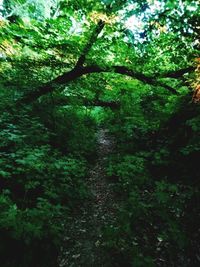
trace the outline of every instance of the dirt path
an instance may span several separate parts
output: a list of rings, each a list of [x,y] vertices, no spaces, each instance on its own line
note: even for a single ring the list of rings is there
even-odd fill
[[[59,266],[62,267],[104,267],[111,267],[109,264],[109,257],[103,247],[102,235],[101,233],[102,228],[108,225],[112,225],[115,219],[116,204],[114,200],[115,198],[111,182],[110,184],[106,178],[104,164],[107,155],[111,152],[113,144],[106,131],[101,129],[98,133],[98,157],[94,166],[91,170],[87,180],[87,184],[92,194],[92,199],[85,204],[80,212],[73,217],[73,220],[69,226],[65,236],[64,244],[62,248],[62,253],[61,253]]]

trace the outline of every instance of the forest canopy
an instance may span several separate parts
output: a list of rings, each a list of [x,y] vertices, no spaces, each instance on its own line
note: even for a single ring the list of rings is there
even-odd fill
[[[173,82],[179,82],[184,75],[194,70],[194,60],[198,55],[197,49],[199,44],[198,35],[199,27],[197,23],[198,13],[198,1],[166,1],[84,1],[80,2],[72,1],[7,1],[2,5],[1,40],[1,60],[5,61],[4,71],[13,68],[13,64],[18,64],[18,70],[21,61],[25,61],[22,68],[26,65],[26,75],[30,75],[29,82],[35,87],[29,94],[24,80],[21,84],[19,95],[25,101],[32,101],[45,94],[53,91],[60,87],[64,88],[69,82],[84,75],[94,73],[115,73],[124,75],[156,87],[161,87],[175,94],[179,92],[173,86]],[[10,83],[16,76],[10,72]],[[173,81],[165,80],[173,77]],[[20,81],[15,81],[18,86]]]
[[[0,256],[2,267],[50,267],[61,266],[58,260],[65,235],[73,221],[76,211],[81,212],[82,206],[92,200],[92,193],[87,181],[95,161],[99,160],[98,135],[102,130],[108,132],[114,144],[110,152],[102,163],[107,182],[113,185],[116,197],[117,210],[113,224],[100,225],[101,237],[99,248],[107,261],[105,267],[176,266],[194,267],[200,265],[199,234],[199,172],[200,140],[199,135],[200,125],[199,112],[200,90],[200,39],[200,8],[199,1],[193,0],[78,0],[0,0],[0,142]],[[83,266],[94,266],[85,261]],[[15,255],[9,259],[11,249]],[[43,256],[36,260],[38,254]],[[74,256],[81,254],[77,251]]]

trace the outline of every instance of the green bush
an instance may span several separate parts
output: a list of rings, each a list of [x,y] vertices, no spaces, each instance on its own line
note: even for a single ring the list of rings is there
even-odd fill
[[[63,236],[64,225],[71,213],[79,207],[81,201],[88,197],[88,192],[84,182],[87,172],[87,162],[81,155],[75,156],[78,152],[74,149],[74,153],[66,155],[54,147],[50,145],[51,134],[41,122],[39,118],[30,117],[26,112],[24,116],[16,115],[17,120],[17,124],[12,121],[11,117],[7,114],[2,118],[1,122],[2,130],[0,134],[0,171],[1,179],[0,183],[1,187],[0,196],[0,242],[1,244],[0,249],[2,266],[3,267],[10,267],[45,266],[46,262],[51,262],[52,266],[56,266],[57,256]],[[12,250],[16,252],[10,260],[8,253]],[[42,255],[38,259],[38,263],[35,259],[37,254]]]

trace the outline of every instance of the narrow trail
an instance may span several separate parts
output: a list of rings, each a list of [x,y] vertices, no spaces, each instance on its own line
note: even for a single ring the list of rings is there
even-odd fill
[[[113,189],[113,185],[106,178],[104,163],[108,154],[112,151],[113,143],[111,139],[110,139],[106,130],[100,129],[98,133],[98,156],[94,166],[91,170],[89,176],[86,181],[88,187],[92,194],[92,198],[83,205],[81,211],[74,215],[66,230],[64,242],[59,260],[59,267],[101,267],[111,267],[109,264],[109,259],[103,246],[102,234],[102,228],[113,224],[115,220],[116,205],[115,196]]]

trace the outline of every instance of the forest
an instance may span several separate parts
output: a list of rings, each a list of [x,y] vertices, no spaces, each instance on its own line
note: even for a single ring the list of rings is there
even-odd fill
[[[196,267],[200,266],[200,155],[200,0],[0,0],[0,267]]]

